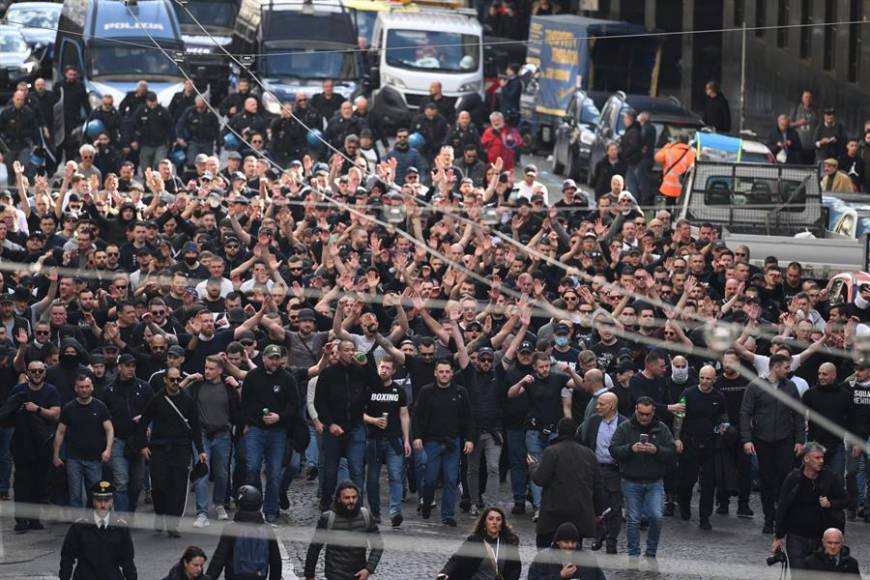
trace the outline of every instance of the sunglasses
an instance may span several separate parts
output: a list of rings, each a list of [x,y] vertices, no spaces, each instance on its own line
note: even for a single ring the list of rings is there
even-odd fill
[[[119,252],[106,252],[106,255],[110,257],[114,256],[115,257],[119,256]]]
[[[119,289],[127,289],[128,286],[126,285],[114,285],[114,288]]]
[[[37,335],[43,336],[44,335],[49,335],[50,333],[50,331],[44,330],[38,330],[34,333]]]
[[[244,346],[247,347],[253,346],[255,343],[255,341],[249,340],[243,340],[239,342]]]
[[[177,383],[181,381],[180,377],[165,377],[165,382],[168,383]]]
[[[45,369],[43,368],[30,368],[32,369],[28,369],[28,372],[35,374],[40,374],[45,373]]]

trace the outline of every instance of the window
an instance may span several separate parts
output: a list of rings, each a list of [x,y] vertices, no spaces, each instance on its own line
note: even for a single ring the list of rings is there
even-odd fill
[[[787,42],[789,30],[787,27],[789,23],[790,9],[790,0],[779,0],[778,7],[778,13],[777,46],[780,48],[784,48],[787,46]]]
[[[763,37],[765,33],[765,28],[767,24],[766,16],[767,4],[766,0],[755,0],[755,26],[756,28],[755,33],[757,37]]]
[[[745,0],[734,0],[734,25],[739,27],[745,23]]]
[[[836,37],[837,27],[833,24],[836,20],[836,2],[830,1],[825,2],[825,22],[823,38],[824,39],[823,68],[826,70],[833,70],[836,59],[835,49],[836,45]]]
[[[800,58],[805,59],[809,59],[811,55],[811,45],[812,29],[811,25],[813,21],[812,14],[812,0],[801,0],[802,4],[801,9],[800,47]]]
[[[782,211],[799,213],[805,210],[806,202],[806,189],[804,183],[798,181],[784,180],[778,180],[774,178],[755,178],[740,176],[733,178],[729,176],[711,176],[706,183],[704,203],[709,206],[728,206],[738,208],[742,206],[758,206],[772,209],[788,202],[787,206],[782,207]]]
[[[860,21],[862,21],[862,4],[861,0],[850,0],[850,5],[848,45],[849,54],[848,59],[848,82],[858,82],[861,47],[861,29]]]
[[[74,42],[67,40],[63,42],[63,49],[61,55],[61,70],[65,70],[69,66],[76,67],[80,72],[82,68],[77,48]]]

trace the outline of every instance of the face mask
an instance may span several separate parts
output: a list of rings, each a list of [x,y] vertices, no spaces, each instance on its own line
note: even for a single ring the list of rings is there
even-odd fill
[[[671,376],[673,381],[680,384],[687,381],[689,375],[689,371],[688,367],[681,368],[673,367]]]
[[[61,365],[65,367],[74,367],[78,362],[78,355],[68,354],[63,354],[60,358]]]
[[[555,344],[560,347],[565,346],[569,344],[569,339],[567,336],[561,335],[557,335],[555,338]]]
[[[866,309],[869,305],[870,307],[870,301],[865,300],[864,298],[859,295],[855,297],[855,303],[861,310]]]
[[[192,257],[186,256],[185,255],[184,260],[187,265],[191,266],[195,265],[198,259],[198,257]]]

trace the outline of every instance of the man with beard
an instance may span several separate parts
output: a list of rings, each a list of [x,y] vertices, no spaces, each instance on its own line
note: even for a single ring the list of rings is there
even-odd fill
[[[455,384],[452,364],[447,360],[439,360],[434,367],[435,382],[422,389],[417,402],[414,420],[414,448],[425,450],[427,462],[421,514],[424,520],[430,517],[438,477],[443,477],[443,490],[441,510],[442,523],[450,527],[457,527],[454,517],[460,458],[460,453],[467,455],[473,451],[476,433],[469,395],[465,387]]]
[[[370,391],[377,387],[380,380],[365,359],[357,356],[355,344],[348,340],[342,340],[339,345],[337,362],[326,369],[318,378],[314,404],[319,419],[324,427],[322,443],[321,506],[322,511],[327,510],[337,482],[338,468],[341,457],[346,457],[351,478],[358,485],[363,484],[364,474],[365,446],[366,437],[363,416]]]
[[[325,577],[338,580],[349,580],[355,578],[359,580],[367,580],[374,572],[383,554],[383,546],[377,525],[367,509],[360,505],[359,487],[350,482],[344,482],[336,489],[332,508],[321,515],[307,553],[304,571],[306,580],[314,580],[317,561],[323,546],[327,546],[325,561]],[[351,541],[332,544],[328,543],[328,534],[333,531],[356,535],[366,534],[356,542]],[[366,549],[370,550],[367,558]]]
[[[93,120],[97,120],[103,123],[105,133],[108,135],[110,143],[114,146],[119,146],[121,142],[121,135],[122,121],[120,113],[114,105],[114,100],[112,94],[107,93],[102,96],[101,105],[97,108],[92,110],[87,120],[88,123]]]
[[[27,378],[25,382],[14,387],[2,409],[5,420],[10,420],[14,429],[11,444],[15,472],[13,492],[16,504],[32,504],[27,510],[37,510],[27,515],[17,513],[14,531],[19,533],[44,529],[38,515],[39,507],[48,497],[47,480],[51,462],[50,437],[61,410],[61,400],[55,387],[45,382],[46,365],[40,361],[31,361],[27,367]]]
[[[245,331],[254,330],[258,325],[266,310],[272,306],[271,298],[267,297],[259,310],[242,324],[234,329],[215,330],[215,314],[202,307],[200,311],[192,315],[188,323],[192,336],[187,345],[187,355],[184,370],[188,372],[197,372],[204,367],[206,357],[224,352],[228,344],[239,337]]]
[[[330,331],[316,331],[316,316],[314,310],[307,308],[302,308],[297,312],[296,321],[298,326],[296,330],[282,327],[279,321],[266,317],[261,321],[262,326],[269,332],[271,340],[282,340],[288,351],[288,366],[306,368],[316,365],[324,346],[330,338]]]
[[[140,424],[146,406],[153,396],[153,392],[149,384],[136,377],[136,361],[132,354],[125,353],[118,358],[118,374],[115,380],[107,386],[102,398],[111,414],[114,437],[110,463],[115,494],[115,510],[122,512],[135,512],[139,494],[144,484],[144,459],[138,452],[133,438]]]
[[[414,169],[414,174],[419,176],[419,171],[423,171],[424,176],[428,168],[428,163],[423,155],[414,148],[409,145],[409,130],[404,127],[399,127],[396,132],[396,140],[393,146],[384,157],[385,161],[392,159],[396,159],[396,165],[394,177],[394,182],[398,185],[403,185],[406,180],[406,176],[410,174],[413,167]]]
[[[264,461],[266,465],[266,479],[264,512],[267,522],[276,523],[279,515],[278,495],[282,473],[281,468],[287,442],[287,430],[292,429],[291,422],[297,420],[300,401],[297,383],[292,374],[282,367],[284,354],[278,345],[270,344],[263,350],[263,366],[250,371],[245,378],[242,389],[242,415],[245,426],[244,443],[246,462],[246,479],[249,484],[259,484]]]

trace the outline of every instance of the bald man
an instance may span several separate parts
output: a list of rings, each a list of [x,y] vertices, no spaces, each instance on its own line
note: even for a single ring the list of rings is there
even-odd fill
[[[679,464],[679,483],[678,498],[681,518],[685,521],[691,519],[691,510],[690,506],[695,482],[700,478],[699,526],[703,530],[712,530],[709,517],[712,513],[716,479],[715,467],[718,451],[717,439],[729,423],[724,395],[713,388],[716,378],[716,371],[712,366],[706,365],[699,371],[699,385],[687,388],[682,394],[681,400],[685,400],[685,415],[682,421],[675,417],[674,426],[675,444],[680,455]]]
[[[583,376],[584,382],[584,390],[592,396],[587,404],[583,419],[584,421],[597,412],[597,406],[599,397],[608,391],[605,385],[604,373],[596,368],[588,370]]]
[[[587,418],[578,430],[577,440],[594,451],[601,470],[603,484],[608,502],[604,509],[611,508],[605,517],[603,524],[599,523],[596,537],[591,546],[593,550],[598,550],[606,543],[606,553],[617,554],[617,541],[621,527],[623,502],[619,470],[609,451],[610,443],[617,426],[628,419],[617,412],[618,398],[616,394],[607,391],[594,398],[595,413]],[[584,376],[584,384],[590,377],[591,369]],[[593,369],[598,373],[603,385],[603,376],[599,370]],[[596,374],[592,379],[599,378]]]
[[[838,425],[845,428],[849,426],[850,409],[852,404],[852,396],[848,387],[837,380],[837,367],[828,361],[818,366],[818,383],[805,392],[802,397],[803,403],[810,409],[818,413]],[[845,448],[841,434],[832,433],[811,419],[809,423],[807,440],[820,442],[827,450],[825,454],[825,466],[842,480],[844,476],[845,464]]]
[[[836,528],[828,528],[823,534],[821,547],[810,555],[805,558],[804,563],[805,569],[810,570],[838,574],[846,578],[851,577],[856,580],[860,580],[859,565],[856,559],[850,555],[849,547],[844,546],[844,536],[842,531]]]

